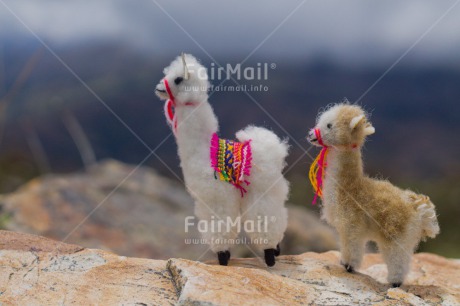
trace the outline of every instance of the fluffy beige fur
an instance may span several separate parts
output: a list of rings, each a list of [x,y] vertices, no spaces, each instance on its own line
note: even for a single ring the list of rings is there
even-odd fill
[[[326,171],[323,189],[323,218],[338,231],[341,243],[342,263],[350,273],[360,267],[366,242],[371,240],[376,242],[388,267],[388,281],[394,286],[400,286],[409,270],[411,256],[420,241],[428,237],[434,238],[439,232],[439,227],[436,216],[434,205],[427,196],[416,194],[409,190],[400,189],[387,181],[370,178],[364,174],[361,153],[361,149],[366,137],[376,131],[367,119],[367,115],[360,106],[343,103],[332,106],[319,116],[315,129],[319,129],[323,143],[329,148]],[[312,144],[319,145],[318,141],[313,130],[309,134],[309,140]]]

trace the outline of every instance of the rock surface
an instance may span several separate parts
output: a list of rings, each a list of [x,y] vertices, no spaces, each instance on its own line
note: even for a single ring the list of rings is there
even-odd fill
[[[178,297],[165,261],[121,257],[105,251],[86,249],[78,246],[57,242],[41,237],[4,231],[0,231],[0,304],[13,305],[75,305],[116,304],[127,303],[131,304],[142,303],[160,305],[174,304]]]
[[[88,247],[108,250],[127,256],[165,259],[176,257],[205,260],[214,258],[214,254],[207,250],[207,245],[196,244],[186,245],[185,238],[200,238],[195,227],[187,234],[184,230],[184,221],[186,216],[193,216],[193,202],[183,186],[156,173],[153,169],[146,167],[136,167],[111,160],[107,160],[95,165],[87,171],[65,175],[50,175],[35,179],[13,193],[0,198],[0,207],[4,216],[8,216],[8,221],[1,222],[5,229],[39,235]],[[320,252],[337,248],[334,232],[307,209],[290,206],[289,211],[289,225],[282,246],[283,253],[298,254],[308,251]],[[241,246],[231,251],[234,256],[255,256],[248,248]]]
[[[280,257],[274,268],[267,268],[259,258],[232,259],[228,267],[217,266],[214,262],[204,263],[182,259],[156,260],[123,257],[101,250],[88,249],[35,236],[4,231],[0,231],[0,303],[26,305],[91,305],[95,304],[156,305],[260,305],[452,305],[458,305],[460,301],[460,263],[456,260],[450,260],[433,254],[418,254],[413,257],[412,269],[404,286],[394,289],[385,283],[386,268],[378,254],[366,255],[363,267],[358,273],[348,274],[339,264],[339,253],[335,251],[320,254],[312,253]]]

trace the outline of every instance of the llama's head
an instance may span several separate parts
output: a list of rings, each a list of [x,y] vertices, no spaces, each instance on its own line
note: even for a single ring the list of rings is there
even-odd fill
[[[177,57],[169,66],[164,69],[164,77],[157,85],[155,91],[158,97],[163,100],[170,99],[174,101],[178,105],[184,104],[188,102],[199,103],[207,100],[207,93],[210,85],[208,79],[206,68],[201,65],[196,58],[189,54],[183,54]]]
[[[316,127],[309,131],[308,140],[313,144],[319,146],[324,146],[342,148],[353,148],[362,146],[365,140],[366,136],[373,134],[376,131],[368,120],[367,115],[363,109],[359,106],[346,103],[340,103],[332,106],[322,113],[318,115]]]

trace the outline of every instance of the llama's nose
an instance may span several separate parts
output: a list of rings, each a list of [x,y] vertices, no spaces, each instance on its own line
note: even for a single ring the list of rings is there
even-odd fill
[[[312,142],[318,141],[317,140],[316,136],[314,130],[314,129],[311,129],[308,134],[308,140]]]
[[[166,93],[166,90],[163,84],[161,84],[161,83],[157,85],[155,89],[157,91],[162,93]]]

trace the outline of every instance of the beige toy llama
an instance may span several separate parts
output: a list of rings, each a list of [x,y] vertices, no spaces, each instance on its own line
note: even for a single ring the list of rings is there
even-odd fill
[[[362,108],[356,105],[344,103],[331,106],[318,117],[316,127],[309,132],[308,139],[312,144],[323,147],[310,170],[310,179],[316,192],[315,201],[317,196],[322,198],[322,217],[339,232],[342,256],[341,262],[349,273],[360,267],[367,241],[375,241],[388,267],[388,282],[397,287],[402,284],[409,270],[411,257],[420,240],[424,240],[428,237],[433,238],[440,232],[434,205],[427,196],[398,188],[387,181],[370,178],[363,173],[361,150],[367,136],[372,135],[375,131]]]

